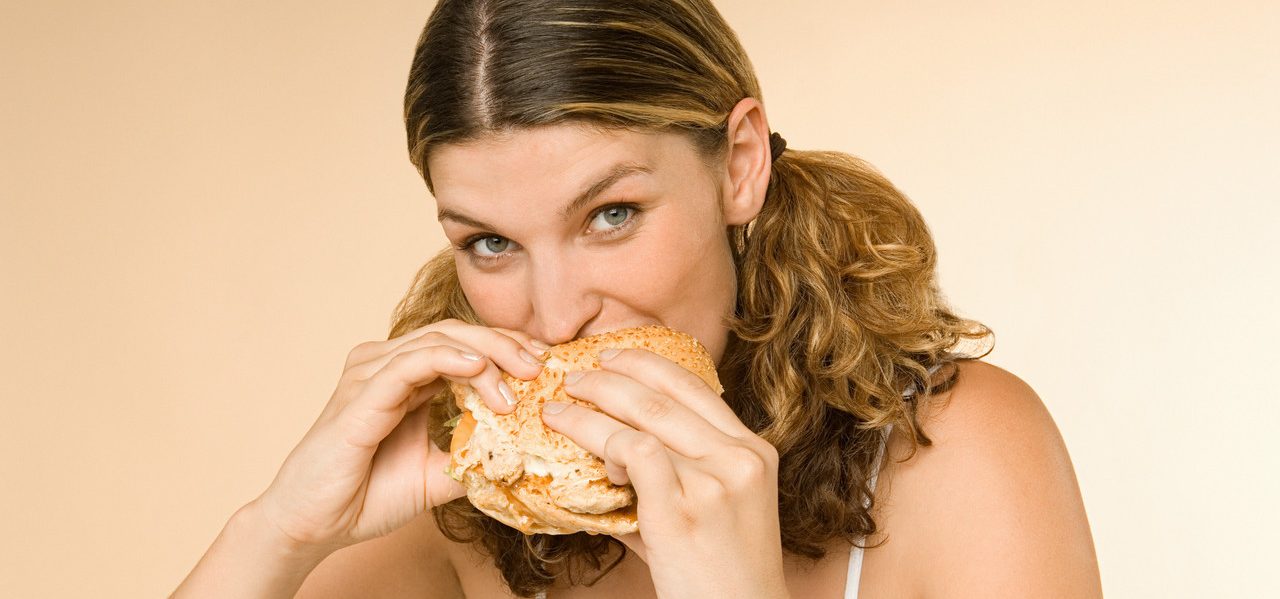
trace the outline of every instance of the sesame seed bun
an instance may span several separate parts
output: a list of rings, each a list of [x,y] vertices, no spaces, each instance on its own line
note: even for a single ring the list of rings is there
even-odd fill
[[[698,340],[687,334],[659,325],[648,325],[604,333],[555,346],[540,356],[546,363],[538,378],[527,382],[505,373],[501,375],[514,392],[518,402],[512,414],[503,415],[492,413],[472,387],[450,381],[449,386],[462,413],[451,440],[450,475],[467,487],[467,497],[477,509],[524,533],[569,534],[582,531],[594,534],[624,534],[637,531],[636,497],[631,485],[614,485],[608,480],[603,461],[542,422],[542,406],[548,401],[572,403],[600,411],[594,404],[568,396],[562,387],[567,372],[599,369],[598,352],[608,348],[642,348],[661,355],[698,375],[717,394],[723,393],[711,354]]]

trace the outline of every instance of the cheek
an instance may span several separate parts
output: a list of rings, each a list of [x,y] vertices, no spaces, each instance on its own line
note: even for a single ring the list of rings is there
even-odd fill
[[[722,303],[720,295],[732,294],[732,268],[723,234],[716,238],[714,232],[694,231],[681,227],[667,227],[664,231],[649,235],[618,257],[613,288],[615,297],[627,298],[628,303],[659,313],[670,313],[672,304],[688,307],[705,306],[704,310]]]
[[[661,246],[649,248],[648,259],[630,262],[638,275],[633,289],[619,290],[619,294],[626,293],[631,306],[659,318],[662,322],[692,335],[702,341],[718,365],[722,358],[728,333],[723,323],[723,317],[733,312],[735,283],[733,264],[726,237],[722,231],[689,231],[685,229],[678,238],[661,240]],[[642,288],[640,281],[648,281]]]
[[[458,274],[460,286],[467,301],[484,325],[508,328],[517,328],[522,315],[522,307],[527,307],[523,293],[512,293],[510,277],[477,275],[468,276],[465,270],[460,269]]]

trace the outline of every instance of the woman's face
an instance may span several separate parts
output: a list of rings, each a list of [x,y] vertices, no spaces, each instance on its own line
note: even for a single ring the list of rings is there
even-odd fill
[[[485,325],[522,331],[552,345],[631,326],[661,324],[689,333],[705,344],[719,364],[729,335],[721,319],[734,308],[736,290],[734,267],[725,233],[727,225],[751,220],[738,209],[726,209],[724,199],[736,192],[723,172],[703,165],[690,142],[679,135],[623,131],[601,132],[569,125],[556,125],[463,145],[452,144],[433,149],[429,165],[442,226],[454,249],[458,276],[467,299]]]

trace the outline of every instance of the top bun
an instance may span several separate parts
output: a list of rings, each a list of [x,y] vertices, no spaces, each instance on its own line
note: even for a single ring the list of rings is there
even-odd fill
[[[566,395],[562,383],[567,372],[599,369],[599,352],[609,348],[642,348],[664,357],[697,374],[717,395],[723,392],[711,354],[698,340],[689,335],[661,325],[647,325],[586,337],[553,347],[541,356],[546,365],[535,380],[526,381],[502,372],[502,377],[512,389],[518,402],[512,414],[500,415],[490,411],[472,387],[449,380],[449,386],[463,414],[453,434],[449,475],[465,484],[469,501],[481,511],[524,533],[568,534],[583,531],[595,534],[624,534],[637,531],[635,493],[630,485],[616,486],[608,480],[603,461],[558,432],[545,426],[541,418],[542,406],[549,401],[572,403],[600,411],[594,404]]]

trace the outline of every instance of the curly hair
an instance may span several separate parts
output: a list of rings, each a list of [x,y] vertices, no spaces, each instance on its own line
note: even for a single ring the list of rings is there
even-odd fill
[[[918,406],[957,383],[956,360],[983,358],[994,348],[994,333],[983,324],[954,315],[937,286],[935,244],[922,216],[906,197],[868,163],[842,152],[787,150],[774,163],[763,208],[750,224],[725,228],[739,284],[735,312],[725,317],[730,339],[719,368],[725,400],[745,424],[779,450],[779,510],[783,551],[815,560],[824,557],[826,544],[837,537],[852,544],[877,531],[869,480],[886,427],[900,423],[912,441],[911,453],[932,443],[917,422]],[[426,157],[439,144],[459,144],[520,129],[567,123],[603,129],[676,132],[687,137],[710,166],[727,153],[727,114],[745,96],[763,100],[751,63],[736,36],[709,0],[440,0],[430,16],[415,48],[404,102],[409,158],[434,194]],[[454,542],[479,542],[516,595],[530,597],[563,576],[572,584],[593,584],[627,555],[621,542],[604,534],[526,535],[491,518],[462,498],[432,509],[440,530]],[[394,311],[389,339],[448,317],[483,326],[462,292],[450,247],[425,264]],[[459,412],[446,390],[430,404],[430,434],[436,445],[447,450],[450,431],[443,423]],[[621,555],[606,566],[601,557],[617,548]],[[947,366],[936,384],[929,369]],[[962,346],[987,339],[968,353]]]

